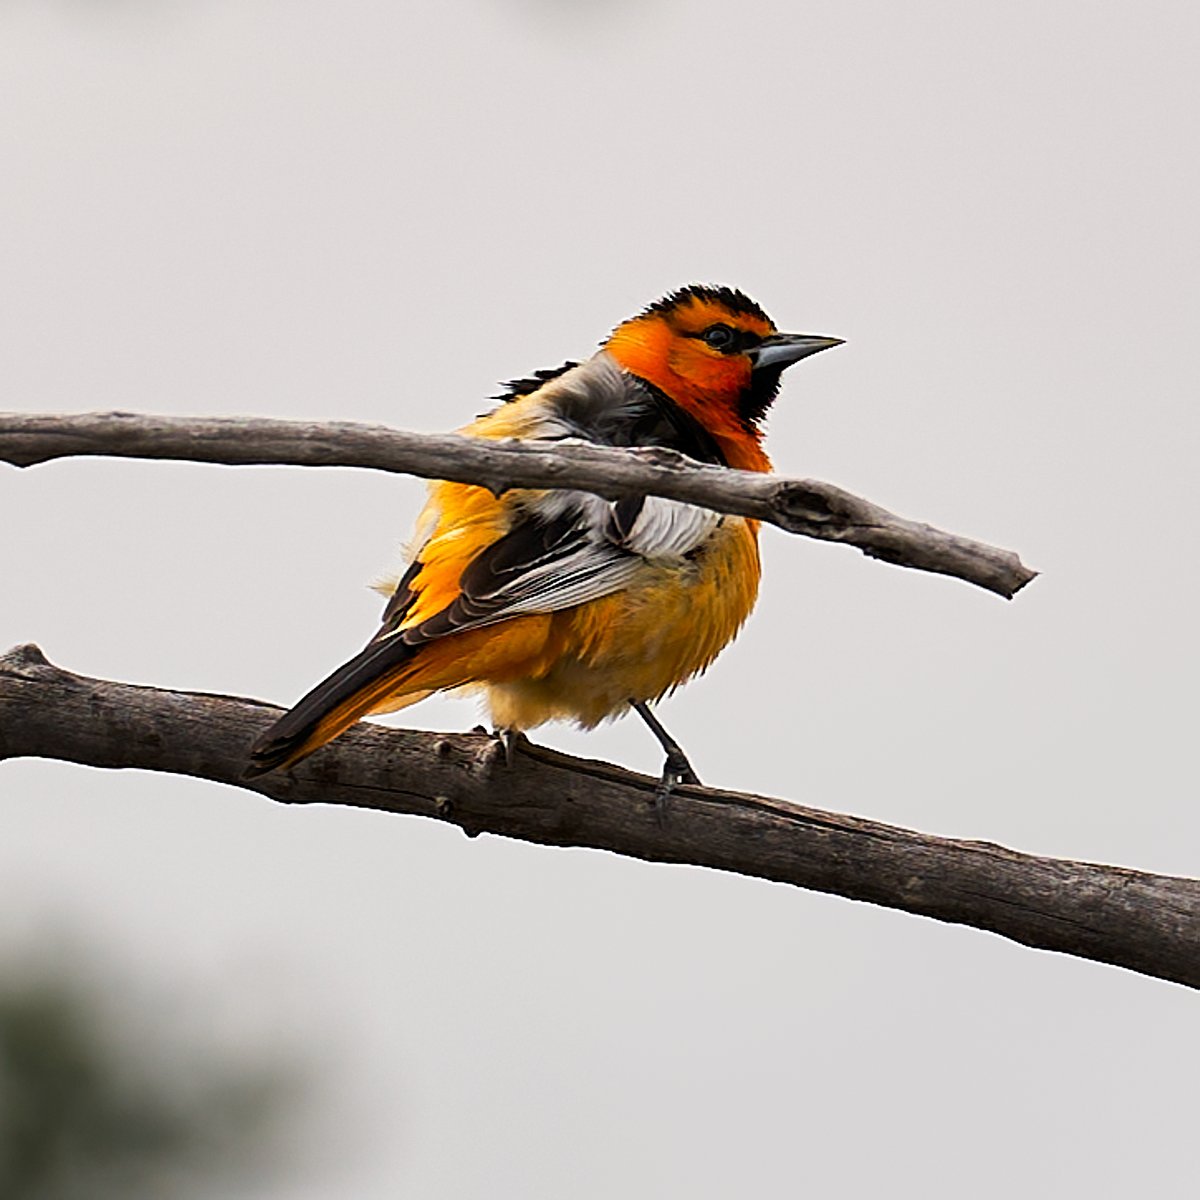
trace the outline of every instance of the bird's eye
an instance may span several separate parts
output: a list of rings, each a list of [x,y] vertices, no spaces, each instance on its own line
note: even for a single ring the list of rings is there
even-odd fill
[[[715,349],[723,351],[730,349],[734,344],[736,336],[734,330],[727,325],[718,323],[705,330],[703,334],[703,339],[707,344]]]

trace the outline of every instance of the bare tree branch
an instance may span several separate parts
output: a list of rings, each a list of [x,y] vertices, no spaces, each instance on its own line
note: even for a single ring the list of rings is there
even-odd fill
[[[425,816],[455,822],[471,835],[487,832],[544,844],[599,848],[646,860],[699,865],[792,884],[994,932],[1025,944],[1104,962],[1200,988],[1200,881],[1021,854],[989,843],[941,838],[763,797],[692,787],[680,788],[661,828],[650,806],[657,781],[605,764],[571,757],[523,742],[513,767],[506,766],[498,741],[485,734],[440,735],[360,725],[288,773],[245,782],[240,779],[249,743],[281,710],[263,703],[227,697],[159,690],[79,677],[53,666],[31,645],[0,655],[0,758],[45,757],[111,768],[131,767],[185,774],[247,788],[279,801],[331,803]]]
[[[63,457],[89,455],[200,461],[233,465],[280,464],[363,467],[486,486],[496,493],[512,487],[572,487],[612,498],[633,494],[653,494],[767,522],[793,533],[854,546],[870,556],[903,566],[950,575],[1008,598],[1037,576],[1014,553],[911,521],[827,483],[778,477],[699,464],[676,452],[658,448],[631,451],[584,445],[544,446],[515,441],[494,442],[453,435],[424,435],[350,422],[315,423],[260,419],[181,418],[123,413],[37,415],[0,413],[0,460],[24,467]]]

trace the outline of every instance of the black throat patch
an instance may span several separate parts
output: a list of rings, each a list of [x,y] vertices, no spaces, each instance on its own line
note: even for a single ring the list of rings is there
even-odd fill
[[[766,367],[752,371],[749,386],[743,391],[738,400],[738,413],[741,418],[752,431],[756,429],[777,397],[780,390],[783,366]]]

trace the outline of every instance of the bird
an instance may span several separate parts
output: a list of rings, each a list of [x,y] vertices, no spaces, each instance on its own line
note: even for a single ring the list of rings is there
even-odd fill
[[[628,495],[612,500],[574,489],[511,489],[497,496],[485,486],[433,481],[409,548],[407,569],[383,589],[388,596],[380,627],[363,649],[317,685],[258,738],[250,749],[245,778],[293,767],[366,715],[399,710],[439,692],[466,689],[481,691],[511,763],[518,736],[551,720],[570,720],[587,729],[632,710],[646,722],[665,755],[658,800],[680,785],[700,782],[689,759],[649,706],[707,668],[741,628],[754,606],[761,580],[757,521],[651,495]],[[763,446],[763,423],[789,366],[843,342],[840,338],[780,332],[758,303],[729,286],[693,284],[674,290],[617,326],[592,356],[509,382],[496,407],[459,431],[472,438],[521,440],[547,446],[580,441],[614,447],[668,447],[702,463],[758,472],[772,470]]]

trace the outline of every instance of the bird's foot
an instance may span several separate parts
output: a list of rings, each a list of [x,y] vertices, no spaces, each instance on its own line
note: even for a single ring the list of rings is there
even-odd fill
[[[519,730],[504,728],[497,728],[484,740],[475,755],[475,761],[484,776],[490,778],[499,767],[511,769],[522,744],[529,745],[526,735]],[[481,726],[472,732],[487,733]]]
[[[512,768],[518,748],[522,742],[528,741],[523,732],[519,730],[508,728],[499,728],[494,731],[495,735],[502,747],[506,766]]]
[[[679,746],[675,745],[667,753],[660,783],[655,792],[652,803],[657,823],[661,827],[665,824],[669,799],[677,786],[688,784],[699,785],[700,781],[685,754]]]
[[[657,821],[660,827],[665,823],[667,802],[674,789],[682,784],[700,785],[700,781],[683,750],[667,731],[644,700],[630,699],[630,706],[640,716],[650,729],[666,754],[662,778],[652,802]]]

